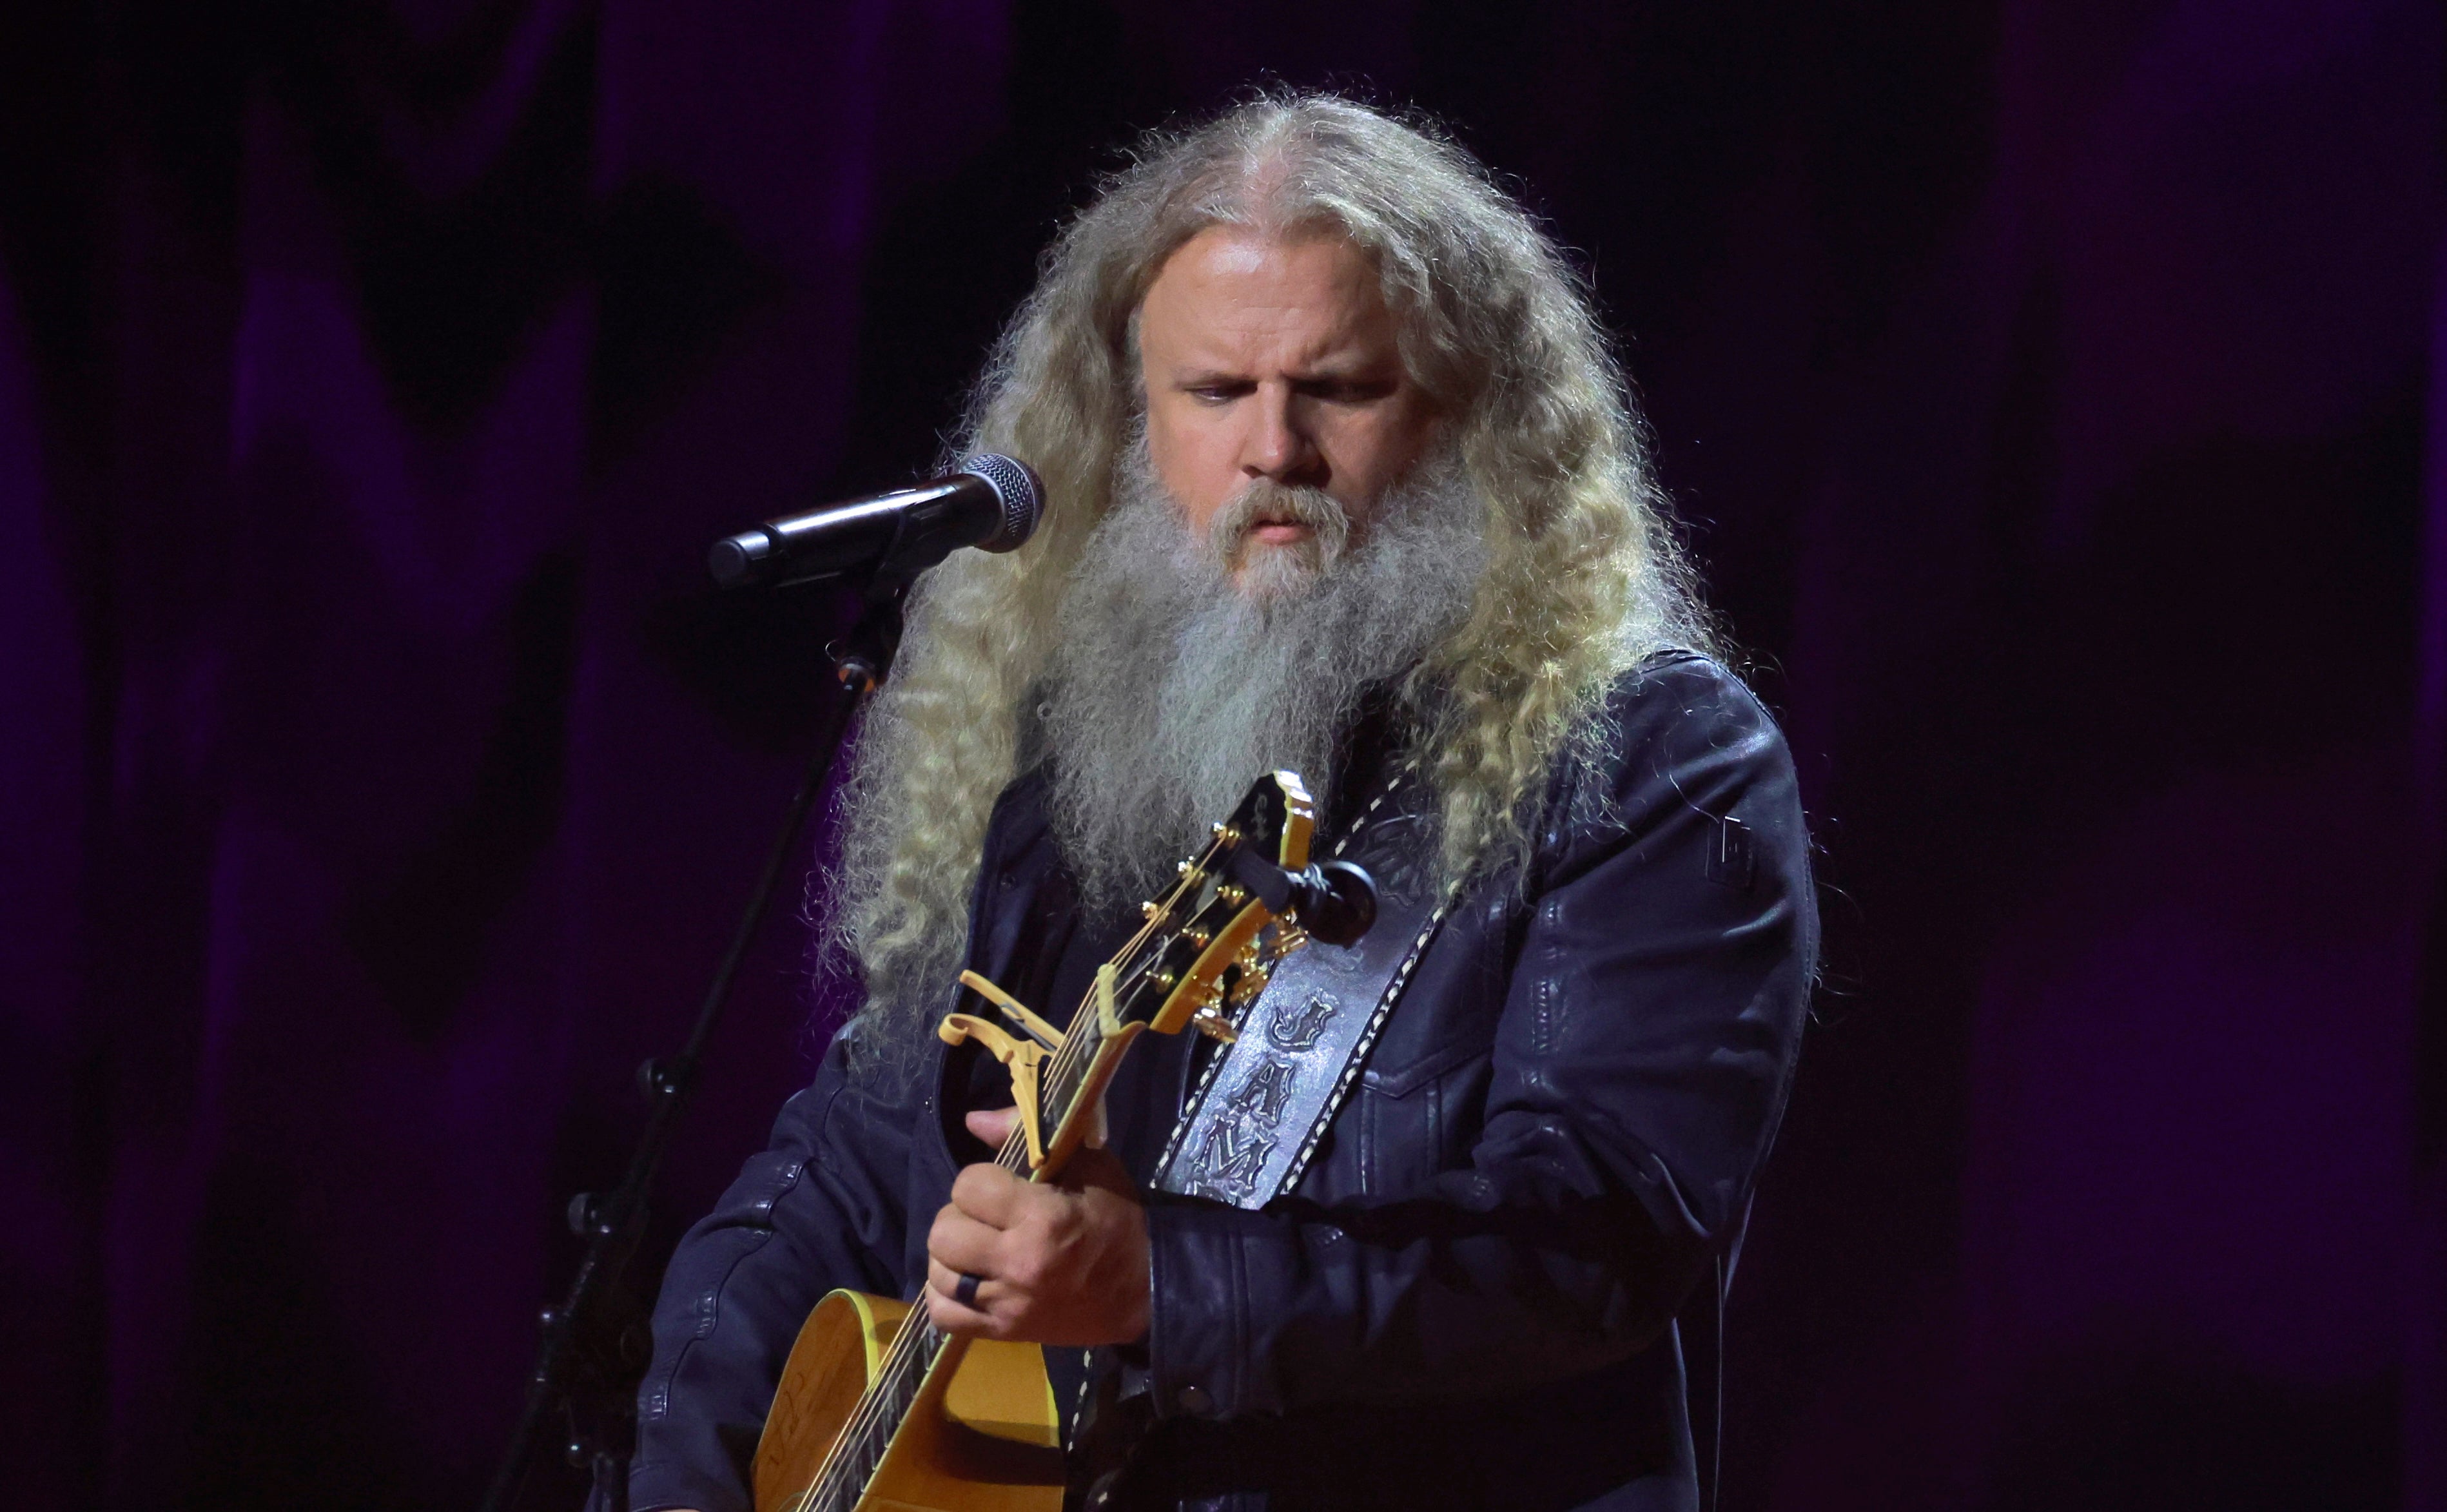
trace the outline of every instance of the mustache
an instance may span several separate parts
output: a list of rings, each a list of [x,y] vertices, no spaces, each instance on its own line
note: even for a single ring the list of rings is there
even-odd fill
[[[1268,478],[1253,479],[1223,505],[1208,525],[1208,540],[1215,560],[1228,568],[1237,566],[1249,532],[1260,523],[1297,523],[1315,531],[1314,544],[1320,565],[1329,567],[1342,555],[1351,535],[1351,518],[1337,501],[1320,489],[1280,483]]]

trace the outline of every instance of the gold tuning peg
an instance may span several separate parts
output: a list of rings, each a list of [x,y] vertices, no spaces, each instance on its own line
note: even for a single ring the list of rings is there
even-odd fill
[[[1217,1042],[1227,1045],[1235,1043],[1238,1037],[1237,1029],[1218,1011],[1209,1011],[1194,1015],[1190,1020],[1190,1026]]]

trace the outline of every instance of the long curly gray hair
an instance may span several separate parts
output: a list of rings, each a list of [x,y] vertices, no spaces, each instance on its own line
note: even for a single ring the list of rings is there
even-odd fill
[[[1035,539],[1009,556],[961,552],[929,574],[913,595],[899,671],[869,713],[845,794],[847,830],[825,937],[863,970],[869,1027],[889,1044],[939,1010],[964,952],[966,909],[993,802],[1015,775],[1023,700],[1048,670],[1056,614],[1088,539],[1113,504],[1116,465],[1143,403],[1133,332],[1142,299],[1167,257],[1197,233],[1218,224],[1280,236],[1342,234],[1375,260],[1409,371],[1433,401],[1489,521],[1488,562],[1461,623],[1411,674],[1403,690],[1415,733],[1412,756],[1440,796],[1444,867],[1452,879],[1525,858],[1531,811],[1556,762],[1589,731],[1594,707],[1622,671],[1664,645],[1712,649],[1712,632],[1668,523],[1631,397],[1584,288],[1551,238],[1446,134],[1327,93],[1269,93],[1190,130],[1154,134],[1045,254],[1038,284],[1005,331],[975,392],[956,450],[1002,451],[1032,463],[1046,483],[1047,510]]]

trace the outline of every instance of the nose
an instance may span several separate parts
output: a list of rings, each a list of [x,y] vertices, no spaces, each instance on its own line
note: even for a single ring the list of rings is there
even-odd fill
[[[1295,406],[1291,386],[1286,383],[1263,383],[1253,396],[1249,429],[1244,438],[1242,469],[1248,478],[1265,477],[1279,482],[1323,486],[1322,459]]]

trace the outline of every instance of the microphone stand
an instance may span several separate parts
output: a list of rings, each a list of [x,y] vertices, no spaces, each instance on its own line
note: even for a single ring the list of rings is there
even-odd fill
[[[639,1082],[651,1104],[650,1116],[619,1185],[608,1194],[579,1193],[568,1206],[569,1222],[588,1241],[562,1302],[541,1313],[542,1335],[521,1419],[482,1505],[484,1512],[511,1512],[534,1455],[557,1411],[566,1411],[565,1457],[588,1470],[602,1512],[628,1512],[627,1471],[634,1436],[635,1389],[649,1349],[642,1316],[618,1284],[644,1231],[649,1191],[741,965],[761,926],[853,717],[885,679],[900,643],[906,579],[867,585],[861,618],[828,650],[844,694],[834,700],[747,907],[679,1054],[640,1066]]]

